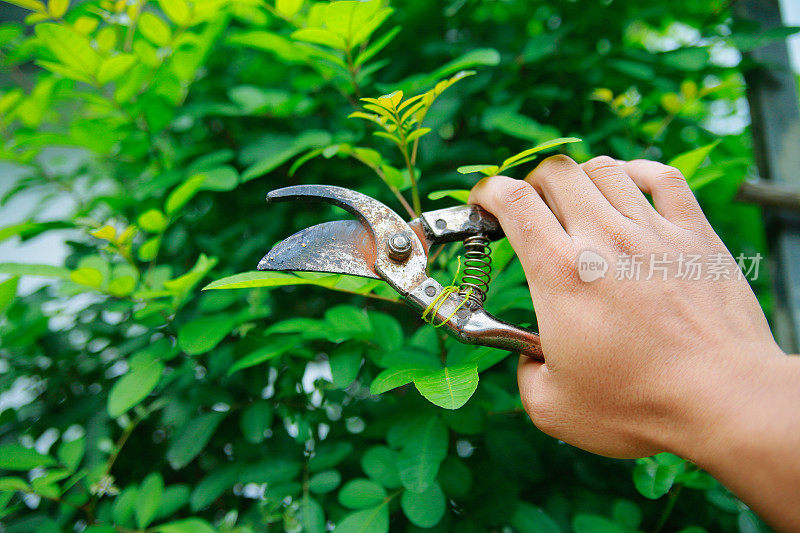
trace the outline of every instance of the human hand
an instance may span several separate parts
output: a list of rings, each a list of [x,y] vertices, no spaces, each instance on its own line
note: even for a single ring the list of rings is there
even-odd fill
[[[688,440],[710,440],[721,399],[730,405],[743,400],[731,388],[748,382],[782,352],[775,343],[763,313],[746,280],[739,276],[736,263],[708,222],[681,173],[661,163],[641,160],[622,163],[608,157],[598,157],[580,166],[564,155],[546,159],[523,181],[501,176],[488,177],[475,186],[469,200],[496,215],[519,257],[527,277],[537,317],[546,363],[522,357],[517,374],[523,405],[535,424],[548,434],[589,451],[612,457],[641,457],[664,451],[692,450]],[[699,254],[706,260],[717,254],[730,263],[729,279],[681,279],[676,270],[680,255]],[[578,269],[579,255],[587,249],[608,261],[609,269],[604,278],[583,282]],[[614,274],[626,257],[639,257],[642,262],[640,279],[616,279]],[[673,262],[669,273],[656,270],[649,280],[650,258],[663,259]],[[654,209],[641,191],[653,196]]]

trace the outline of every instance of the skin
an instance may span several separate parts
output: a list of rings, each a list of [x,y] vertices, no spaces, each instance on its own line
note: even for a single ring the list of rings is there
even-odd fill
[[[524,181],[496,175],[480,181],[471,192],[470,203],[479,204],[498,218],[525,270],[541,334],[545,363],[521,357],[517,377],[524,407],[534,423],[547,434],[594,453],[617,458],[637,458],[666,451],[685,457],[711,473],[776,529],[800,532],[800,358],[786,356],[774,341],[766,319],[747,281],[732,268],[730,279],[686,279],[680,279],[674,271],[648,279],[650,255],[667,253],[674,262],[679,253],[718,254],[736,263],[707,220],[681,173],[672,167],[646,160],[623,162],[600,156],[580,166],[565,155],[544,160]],[[604,278],[582,282],[577,266],[579,253],[588,248],[609,261],[610,267]],[[620,254],[644,256],[640,280],[620,280],[615,273]],[[654,208],[643,193],[651,195]]]

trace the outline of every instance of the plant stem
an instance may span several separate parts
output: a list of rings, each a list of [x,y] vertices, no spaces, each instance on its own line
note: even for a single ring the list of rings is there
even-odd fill
[[[411,183],[413,208],[416,216],[420,215],[422,211],[418,185],[415,174],[413,165],[409,156],[405,142],[401,147],[401,151],[407,167]]]
[[[653,531],[653,533],[660,533],[662,530],[673,510],[683,487],[683,485],[677,485],[669,494],[669,499],[660,517],[658,522]]]

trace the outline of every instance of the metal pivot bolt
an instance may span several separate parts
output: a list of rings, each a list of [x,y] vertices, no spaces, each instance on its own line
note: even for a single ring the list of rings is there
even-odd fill
[[[412,247],[411,241],[407,235],[400,233],[396,233],[389,237],[387,248],[389,257],[395,261],[403,261],[409,257]]]

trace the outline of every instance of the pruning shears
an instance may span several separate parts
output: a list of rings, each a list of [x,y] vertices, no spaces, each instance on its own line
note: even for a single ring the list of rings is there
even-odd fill
[[[366,195],[346,188],[326,185],[295,185],[268,192],[267,201],[309,200],[326,202],[342,208],[356,216],[358,220],[342,220],[322,223],[300,231],[280,242],[260,260],[258,271],[300,271],[344,274],[384,280],[404,298],[407,304],[429,322],[463,343],[510,350],[543,361],[540,338],[536,332],[497,319],[483,308],[491,273],[490,242],[502,238],[504,234],[496,218],[477,205],[465,205],[426,212],[408,223],[389,207]],[[427,274],[428,255],[431,245],[452,242],[462,240],[466,249],[462,281],[459,286],[445,287]]]

